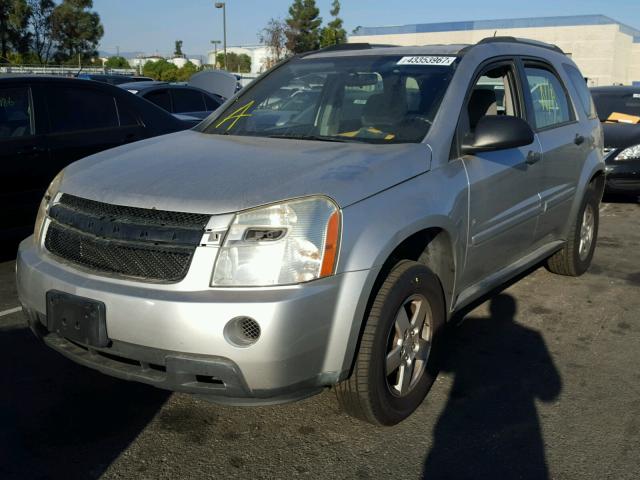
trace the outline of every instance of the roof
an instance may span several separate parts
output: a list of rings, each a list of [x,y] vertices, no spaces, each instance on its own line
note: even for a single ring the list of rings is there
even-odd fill
[[[123,83],[118,85],[118,87],[126,89],[130,89],[141,90],[148,88],[164,85],[169,85],[169,82],[157,81],[136,81],[134,82],[129,82]]]
[[[97,83],[103,85],[107,85],[109,84],[94,81],[92,80],[79,79],[74,77],[68,77],[60,75],[50,75],[28,74],[2,74],[0,77],[0,81],[6,80],[15,81],[23,81],[32,83],[39,82],[50,82],[54,81],[59,82],[80,82],[84,84],[90,82],[94,84]]]
[[[464,44],[434,45],[416,46],[391,46],[360,44],[345,44],[344,48],[331,48],[315,51],[304,55],[305,58],[339,57],[346,56],[405,55],[418,55],[422,54],[445,55],[456,55],[470,45]]]
[[[554,45],[535,40],[504,36],[506,37],[491,37],[485,38],[473,45],[465,44],[454,44],[411,46],[378,45],[365,43],[349,43],[326,48],[316,51],[300,55],[305,58],[317,58],[358,56],[395,55],[463,55],[472,48],[487,45],[499,43],[503,44],[507,43],[530,47],[548,49],[564,55],[561,49]]]
[[[464,21],[412,24],[396,26],[361,27],[351,36],[355,37],[360,36],[441,32],[479,30],[493,30],[521,28],[559,27],[568,26],[618,25],[620,31],[633,37],[634,43],[640,43],[640,30],[625,24],[605,15],[576,15],[572,16],[537,17],[525,18],[502,19],[471,21]]]

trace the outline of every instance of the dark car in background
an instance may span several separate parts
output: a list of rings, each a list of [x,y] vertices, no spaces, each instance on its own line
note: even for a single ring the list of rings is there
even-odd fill
[[[216,95],[199,88],[187,85],[174,84],[166,82],[156,81],[147,81],[143,82],[137,82],[120,84],[119,87],[147,100],[173,114],[191,117],[197,121],[205,118],[222,104],[224,99],[218,95]]]
[[[611,194],[640,195],[640,86],[613,86],[609,87],[598,87],[590,89],[600,119],[603,123],[606,170],[606,192]]]
[[[74,161],[103,150],[139,140],[185,129],[187,125],[161,109],[114,86],[97,82],[57,77],[12,76],[0,79],[0,203],[0,243],[9,244],[24,237],[31,231],[41,198],[47,186],[60,170]]]
[[[119,85],[125,83],[148,81],[152,81],[153,79],[149,77],[114,74],[99,74],[83,73],[81,72],[75,77],[84,80],[92,80],[113,85]]]

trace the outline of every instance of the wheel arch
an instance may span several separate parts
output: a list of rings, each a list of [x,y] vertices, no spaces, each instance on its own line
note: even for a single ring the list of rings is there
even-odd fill
[[[438,278],[442,287],[445,305],[445,311],[449,314],[454,295],[456,276],[456,252],[451,234],[443,227],[428,227],[417,231],[405,237],[394,246],[381,263],[381,267],[373,273],[375,278],[367,292],[362,292],[367,302],[359,322],[357,339],[353,348],[348,349],[344,364],[346,368],[343,372],[342,379],[347,378],[351,374],[360,344],[367,317],[370,311],[373,301],[386,277],[393,267],[401,260],[412,260],[423,264],[431,269]]]

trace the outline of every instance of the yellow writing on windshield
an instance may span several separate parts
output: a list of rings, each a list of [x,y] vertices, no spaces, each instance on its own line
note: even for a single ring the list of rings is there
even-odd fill
[[[225,123],[230,122],[227,126],[226,131],[232,129],[241,118],[250,117],[253,115],[246,112],[252,107],[255,102],[254,100],[250,101],[250,102],[234,111],[219,122],[215,126],[215,128],[219,128],[225,124]]]

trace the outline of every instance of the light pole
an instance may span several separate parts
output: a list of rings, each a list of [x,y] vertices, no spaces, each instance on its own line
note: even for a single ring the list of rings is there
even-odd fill
[[[219,40],[211,40],[211,44],[215,45],[214,46],[214,69],[217,68],[217,45],[221,43],[221,41]]]
[[[227,53],[226,30],[226,2],[215,2],[215,8],[223,10],[223,37],[224,59],[224,69],[227,70]]]

